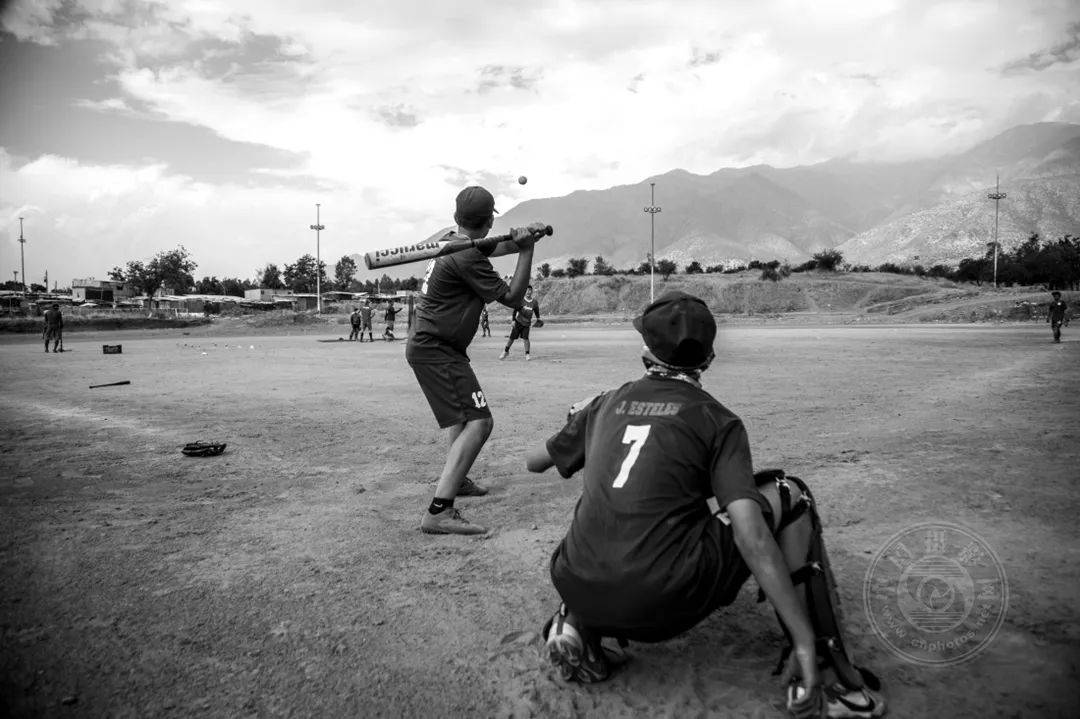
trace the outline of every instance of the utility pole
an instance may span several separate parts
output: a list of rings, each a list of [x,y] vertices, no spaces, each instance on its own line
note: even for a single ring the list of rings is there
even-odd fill
[[[23,278],[22,287],[23,296],[27,293],[27,287],[25,278],[26,276],[25,269],[24,248],[26,241],[23,235],[23,217],[19,217],[20,223],[20,235],[19,240],[20,246],[21,274]]]
[[[651,229],[650,236],[650,303],[654,301],[655,250],[655,214],[661,212],[661,207],[655,206],[655,182],[650,182],[651,194],[650,206],[645,207],[643,211],[650,214]]]
[[[994,237],[993,247],[994,251],[993,279],[995,290],[998,286],[997,276],[998,256],[1000,247],[998,239],[998,227],[999,205],[1000,201],[1006,198],[1007,194],[1000,191],[999,175],[996,175],[996,188],[994,192],[988,194],[987,197],[995,201],[995,214]]]
[[[320,247],[320,231],[326,227],[320,223],[320,203],[317,203],[317,222],[309,227],[316,232],[317,243],[316,272],[317,298],[317,313],[321,315],[321,270]]]

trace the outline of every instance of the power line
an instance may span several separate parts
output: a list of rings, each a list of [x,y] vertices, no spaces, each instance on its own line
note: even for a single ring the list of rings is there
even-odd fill
[[[997,275],[998,261],[998,256],[1000,247],[998,239],[998,228],[999,202],[1007,197],[1007,193],[1000,192],[999,173],[996,177],[995,191],[987,195],[988,199],[995,200],[995,214],[994,237],[993,245],[994,255],[993,276],[994,288],[998,287]]]
[[[655,205],[655,182],[650,182],[651,193],[650,206],[645,207],[643,211],[650,214],[651,231],[650,234],[650,253],[649,257],[650,265],[650,303],[654,301],[655,250],[655,214],[661,212],[661,207]]]

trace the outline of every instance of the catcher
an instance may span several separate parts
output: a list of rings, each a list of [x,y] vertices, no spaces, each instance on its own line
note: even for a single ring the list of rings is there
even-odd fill
[[[633,323],[644,339],[645,376],[572,407],[566,426],[527,456],[527,469],[540,473],[554,466],[564,478],[583,471],[583,492],[566,535],[551,557],[550,576],[564,603],[543,628],[548,658],[564,680],[588,683],[607,679],[613,662],[600,643],[602,637],[657,643],[686,632],[720,607],[731,604],[751,573],[774,607],[789,643],[782,659],[789,679],[787,706],[794,717],[881,717],[886,709],[876,677],[852,664],[843,644],[836,598],[814,501],[806,484],[777,470],[753,473],[748,437],[741,420],[700,387],[700,376],[712,363],[716,324],[704,301],[676,290],[659,297]]]
[[[502,360],[507,358],[511,347],[515,340],[520,337],[523,341],[526,361],[531,359],[530,352],[531,346],[529,336],[534,317],[536,327],[543,327],[543,321],[540,315],[539,303],[533,297],[533,287],[528,285],[522,304],[514,309],[512,316],[512,327],[509,339],[499,359]]]

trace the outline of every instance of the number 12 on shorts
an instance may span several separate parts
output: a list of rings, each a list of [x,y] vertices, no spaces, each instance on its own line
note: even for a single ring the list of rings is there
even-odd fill
[[[651,425],[628,425],[625,429],[621,443],[630,445],[628,453],[622,463],[618,474],[613,483],[613,488],[622,488],[629,479],[629,473],[639,457],[644,443],[651,430]]]

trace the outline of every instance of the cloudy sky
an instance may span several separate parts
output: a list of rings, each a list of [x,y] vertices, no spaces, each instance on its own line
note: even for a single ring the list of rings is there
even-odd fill
[[[523,200],[633,183],[678,167],[702,174],[727,166],[808,164],[834,158],[900,160],[959,151],[1017,124],[1044,121],[1080,122],[1080,4],[1074,0],[722,0],[163,0],[0,0],[0,279],[19,269],[19,216],[24,217],[27,277],[65,286],[75,277],[104,277],[111,267],[184,244],[199,264],[196,274],[250,278],[269,261],[281,266],[315,250],[315,204],[321,202],[321,257],[331,264],[341,256],[422,239],[450,223],[454,194],[469,183],[486,184],[504,209]]]

